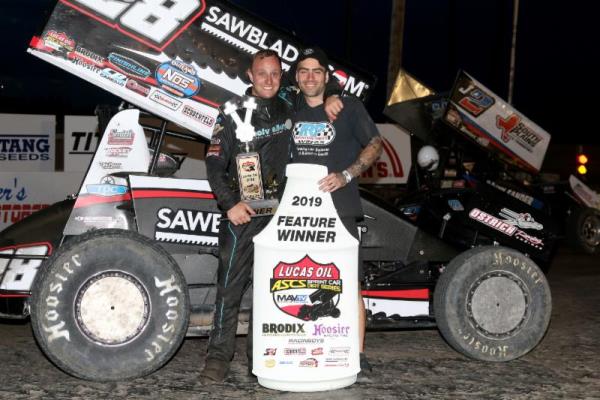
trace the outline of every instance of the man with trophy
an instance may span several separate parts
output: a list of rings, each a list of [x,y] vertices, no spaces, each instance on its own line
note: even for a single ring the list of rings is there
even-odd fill
[[[278,200],[282,194],[285,169],[290,157],[292,117],[296,101],[294,92],[289,90],[280,92],[282,74],[281,61],[277,53],[271,50],[261,50],[254,55],[248,73],[252,85],[247,96],[226,102],[221,108],[221,113],[206,155],[206,162],[209,181],[219,206],[226,216],[221,222],[219,234],[219,259],[217,292],[212,330],[210,336],[205,367],[201,372],[200,379],[204,385],[225,380],[234,352],[240,302],[244,292],[251,282],[253,259],[253,237],[267,225],[278,204]],[[331,109],[339,110],[341,101],[334,96],[331,100]],[[247,343],[248,360],[252,357],[250,328]],[[252,367],[249,361],[249,372]]]

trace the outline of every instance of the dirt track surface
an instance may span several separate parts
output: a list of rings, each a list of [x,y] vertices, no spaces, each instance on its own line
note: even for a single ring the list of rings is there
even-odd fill
[[[174,359],[161,370],[145,378],[115,383],[95,383],[72,378],[54,367],[42,354],[35,344],[28,323],[0,323],[0,399],[234,399],[331,399],[335,400],[378,399],[600,399],[600,257],[580,256],[564,250],[557,255],[549,276],[553,299],[552,321],[546,337],[534,351],[518,360],[506,363],[487,363],[473,361],[462,356],[447,346],[436,330],[415,331],[369,332],[367,336],[367,352],[374,366],[374,373],[370,382],[335,391],[308,394],[304,393],[278,392],[263,388],[246,376],[246,362],[244,358],[244,338],[238,338],[238,354],[234,360],[229,378],[221,385],[203,386],[197,382],[206,346],[206,339],[188,339]]]

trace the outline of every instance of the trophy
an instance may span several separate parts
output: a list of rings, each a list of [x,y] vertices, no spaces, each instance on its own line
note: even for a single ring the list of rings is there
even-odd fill
[[[256,134],[254,127],[251,123],[252,112],[257,109],[257,104],[254,97],[244,96],[241,103],[241,108],[236,102],[230,101],[226,102],[223,108],[223,113],[231,117],[236,126],[236,138],[242,142],[246,151],[236,155],[236,161],[240,193],[240,198],[253,208],[257,215],[271,215],[275,213],[279,202],[275,196],[277,192],[274,188],[270,187],[266,190],[263,185],[263,179],[261,171],[260,158],[259,154],[251,148],[251,143]],[[238,109],[245,109],[244,119],[242,120],[237,112]],[[277,183],[273,179],[269,186],[277,186]]]

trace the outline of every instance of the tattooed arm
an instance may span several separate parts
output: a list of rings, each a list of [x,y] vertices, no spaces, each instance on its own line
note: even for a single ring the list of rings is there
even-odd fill
[[[341,188],[348,184],[350,180],[358,177],[372,165],[382,153],[382,137],[378,135],[372,138],[368,144],[363,148],[356,161],[344,171],[331,173],[321,180],[319,182],[319,188],[325,192],[332,192]],[[348,175],[349,179],[347,179],[346,172]]]

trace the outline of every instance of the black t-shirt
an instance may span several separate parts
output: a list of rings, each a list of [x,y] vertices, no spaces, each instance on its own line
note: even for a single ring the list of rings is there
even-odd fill
[[[292,133],[294,141],[292,152],[294,163],[308,163],[324,165],[328,168],[328,172],[340,172],[347,168],[356,161],[362,149],[375,137],[379,136],[378,130],[360,100],[353,97],[342,97],[344,108],[336,120],[330,123],[324,110],[324,105],[313,107],[306,105],[297,111],[294,118],[295,122]],[[357,179],[353,179],[349,184],[331,194],[338,213],[341,217],[362,217],[362,210],[358,188]]]

